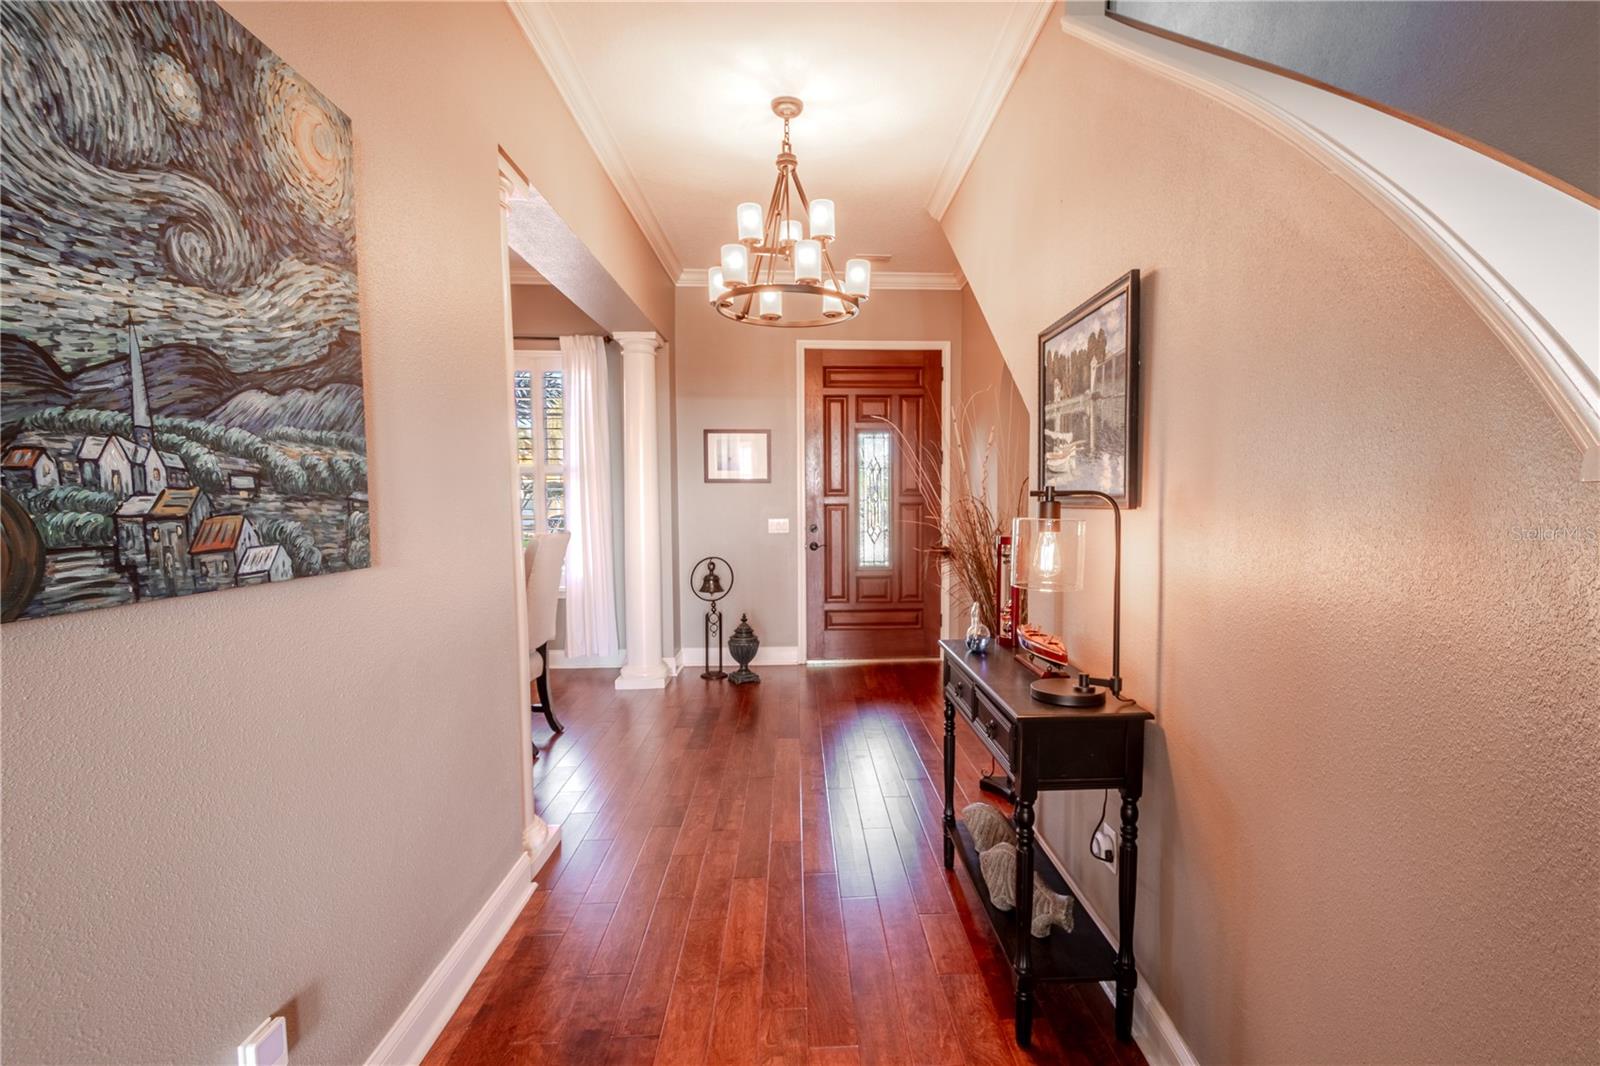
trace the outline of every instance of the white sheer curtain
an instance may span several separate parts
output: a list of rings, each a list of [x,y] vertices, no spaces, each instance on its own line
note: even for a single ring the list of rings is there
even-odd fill
[[[563,360],[565,412],[568,450],[566,466],[567,523],[572,536],[566,558],[566,655],[571,658],[608,655],[618,651],[614,595],[615,583],[612,545],[611,474],[606,352],[603,337],[578,335],[559,337]]]

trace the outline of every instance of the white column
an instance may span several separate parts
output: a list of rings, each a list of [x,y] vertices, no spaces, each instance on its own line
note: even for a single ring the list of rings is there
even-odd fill
[[[626,661],[614,685],[619,689],[665,688],[666,676],[662,644],[659,479],[657,463],[657,401],[656,358],[662,339],[653,332],[618,332],[614,336],[622,351],[623,373]]]

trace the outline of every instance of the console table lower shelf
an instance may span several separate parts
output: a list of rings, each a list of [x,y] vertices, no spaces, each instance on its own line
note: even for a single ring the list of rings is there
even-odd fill
[[[1041,851],[1035,851],[1034,871],[1051,891],[1074,896],[1073,930],[1053,928],[1047,938],[1032,938],[1030,957],[1033,982],[1062,981],[1074,982],[1115,980],[1116,952],[1078,901],[1061,874]],[[978,852],[965,823],[957,820],[956,850],[965,865],[1010,964],[1016,966],[1016,946],[1020,930],[1017,912],[1000,910],[994,906],[980,868]]]

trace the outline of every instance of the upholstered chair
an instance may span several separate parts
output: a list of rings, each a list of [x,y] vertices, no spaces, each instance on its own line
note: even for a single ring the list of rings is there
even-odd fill
[[[565,730],[553,712],[549,690],[549,641],[557,635],[557,612],[561,572],[571,534],[561,532],[537,535],[524,547],[527,587],[527,610],[531,675],[535,679],[539,701],[537,705],[553,732],[560,733]]]

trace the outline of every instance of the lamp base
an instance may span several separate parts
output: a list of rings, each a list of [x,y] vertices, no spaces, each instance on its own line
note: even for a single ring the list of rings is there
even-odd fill
[[[992,773],[980,777],[979,782],[980,789],[1000,796],[1013,803],[1016,799],[1015,791],[1012,785],[1012,780],[1008,775]]]
[[[1075,680],[1071,678],[1043,678],[1032,683],[1030,687],[1032,698],[1043,703],[1059,706],[1082,708],[1102,707],[1106,701],[1105,690],[1086,684],[1086,678],[1081,677]]]

